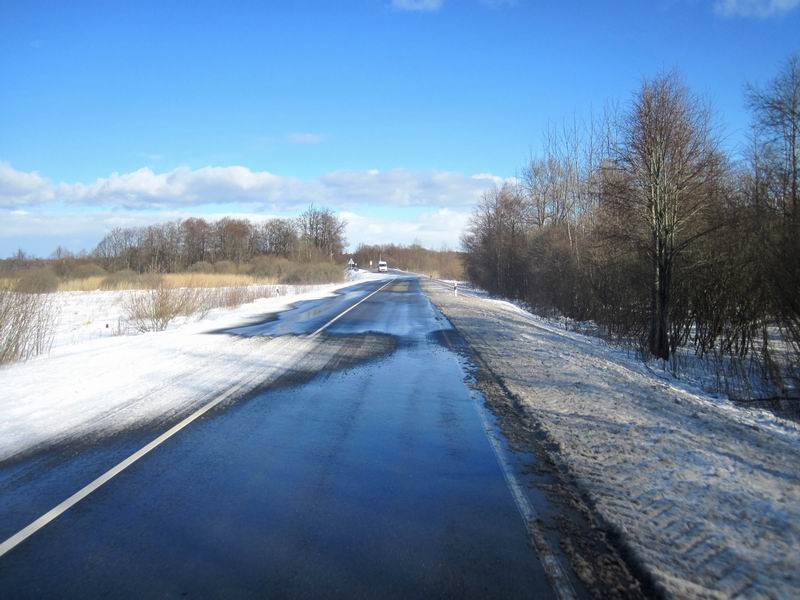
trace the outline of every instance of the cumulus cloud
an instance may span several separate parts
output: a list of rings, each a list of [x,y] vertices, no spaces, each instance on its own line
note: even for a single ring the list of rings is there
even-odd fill
[[[460,235],[466,226],[471,213],[467,210],[453,210],[444,208],[431,211],[425,211],[415,216],[401,219],[389,217],[378,217],[356,212],[344,211],[339,214],[347,221],[347,239],[352,249],[361,243],[370,244],[383,244],[388,242],[407,244],[418,242],[427,247],[437,249],[446,246],[452,249],[458,249]]]
[[[292,189],[297,186],[294,180],[277,176],[267,172],[255,172],[240,166],[226,167],[205,167],[193,170],[186,167],[180,167],[164,173],[155,173],[151,168],[143,168],[130,173],[114,173],[105,178],[100,178],[88,184],[59,184],[56,195],[66,203],[130,208],[165,208],[179,206],[196,206],[215,203],[243,203],[266,202],[272,199],[279,202],[289,203],[300,200],[301,193],[293,194]]]
[[[21,172],[16,170],[8,163],[0,162],[0,208],[10,208],[51,201],[54,195],[53,188],[49,181],[35,172]]]
[[[800,0],[715,0],[714,9],[717,14],[726,17],[741,17],[766,18],[786,13],[795,9],[800,5]]]
[[[190,168],[181,167],[158,174],[149,167],[126,173],[114,173],[87,183],[51,183],[37,174],[17,171],[4,162],[0,167],[0,208],[16,208],[40,205],[56,201],[66,205],[135,210],[152,209],[166,210],[216,204],[239,204],[277,211],[293,210],[300,206],[313,202],[341,210],[359,205],[407,207],[421,206],[462,207],[474,205],[486,189],[503,183],[505,179],[486,173],[471,176],[456,172],[438,171],[409,171],[404,169],[331,172],[315,179],[305,180],[278,175],[265,171],[254,171],[242,166]]]
[[[322,134],[309,132],[292,132],[287,135],[287,141],[293,144],[305,145],[309,145],[321,143],[325,137]]]
[[[182,167],[163,172],[145,168],[127,173],[116,173],[85,183],[54,183],[35,172],[18,171],[6,163],[0,163],[0,256],[9,255],[19,247],[44,256],[59,244],[74,250],[91,249],[111,228],[134,226],[198,216],[213,220],[226,216],[237,216],[256,220],[274,216],[293,216],[312,202],[338,211],[348,222],[348,239],[353,247],[360,243],[410,243],[416,240],[434,249],[446,245],[455,248],[472,209],[486,190],[509,180],[487,173],[472,175],[448,171],[371,170],[331,172],[315,179],[305,180],[252,170],[242,166],[190,168]]]
[[[392,0],[391,4],[394,8],[407,11],[428,12],[439,10],[443,4],[443,0]]]

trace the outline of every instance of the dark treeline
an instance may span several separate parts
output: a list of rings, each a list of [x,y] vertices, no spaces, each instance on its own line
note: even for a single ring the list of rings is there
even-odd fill
[[[377,261],[381,259],[386,261],[391,267],[413,272],[449,279],[460,279],[463,275],[461,253],[444,249],[437,251],[425,248],[417,243],[409,245],[398,245],[394,244],[382,245],[360,244],[353,255],[355,261],[363,268],[369,268],[369,261],[373,260],[373,267],[377,265]]]
[[[239,264],[247,262],[256,256],[271,255],[304,262],[321,261],[333,261],[342,255],[346,243],[344,235],[346,223],[328,209],[311,206],[297,219],[272,219],[258,224],[245,219],[226,218],[213,222],[195,218],[143,227],[114,229],[102,239],[93,252],[93,257],[105,270],[114,271],[127,269],[139,272],[152,271],[166,273],[183,271],[193,266],[199,267],[223,261]]]
[[[608,107],[600,118],[548,132],[542,156],[532,157],[514,184],[486,193],[462,239],[467,278],[489,291],[522,300],[538,310],[596,322],[610,335],[639,342],[644,353],[665,359],[675,356],[676,347],[690,345],[700,356],[711,353],[735,358],[756,357],[766,376],[774,381],[784,372],[775,361],[776,337],[791,346],[788,362],[784,351],[782,367],[797,365],[800,352],[800,224],[798,154],[800,131],[800,58],[792,56],[766,88],[747,87],[745,97],[754,121],[748,147],[740,156],[730,156],[722,149],[709,106],[688,90],[676,74],[668,74],[644,82],[625,111]]]

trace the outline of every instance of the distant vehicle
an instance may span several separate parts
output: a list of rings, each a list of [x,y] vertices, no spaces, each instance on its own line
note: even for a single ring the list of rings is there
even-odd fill
[[[388,272],[388,266],[386,261],[379,261],[378,264],[378,271],[381,272]]]

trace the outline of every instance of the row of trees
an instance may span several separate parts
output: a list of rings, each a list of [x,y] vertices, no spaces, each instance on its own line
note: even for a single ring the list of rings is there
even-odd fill
[[[259,223],[244,219],[226,218],[213,222],[195,218],[144,227],[114,229],[102,239],[93,252],[94,258],[107,270],[114,271],[125,269],[137,271],[178,272],[196,263],[214,263],[222,260],[240,264],[260,255],[274,255],[302,261],[333,260],[344,252],[345,244],[345,222],[329,209],[312,206],[296,219],[272,219]]]
[[[370,260],[375,264],[381,259],[387,261],[390,266],[417,273],[449,279],[461,279],[463,275],[461,253],[444,248],[438,251],[425,248],[419,242],[408,245],[389,244],[385,245],[372,245],[362,244],[358,246],[353,256],[356,262],[363,268],[368,267]]]
[[[723,151],[710,107],[689,91],[675,73],[644,81],[626,111],[610,105],[599,118],[548,132],[543,155],[530,160],[514,183],[486,193],[462,239],[467,277],[490,291],[525,301],[540,310],[556,312],[580,320],[594,320],[610,334],[639,340],[645,353],[668,360],[680,345],[693,345],[699,354],[713,352],[736,356],[760,356],[769,376],[777,377],[775,333],[792,347],[795,365],[800,354],[800,208],[798,204],[798,138],[800,134],[800,58],[790,58],[766,88],[747,87],[746,100],[754,120],[748,150],[737,157]]]

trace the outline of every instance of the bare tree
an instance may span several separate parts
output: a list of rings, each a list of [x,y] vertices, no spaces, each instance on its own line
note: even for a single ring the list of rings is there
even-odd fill
[[[312,205],[298,217],[298,226],[304,247],[305,260],[318,257],[325,258],[330,260],[343,252],[346,242],[344,234],[346,226],[346,222],[329,209],[316,207]]]
[[[712,129],[709,109],[690,93],[675,74],[669,74],[644,82],[622,124],[621,144],[617,149],[613,167],[618,173],[606,199],[617,211],[621,226],[628,227],[633,236],[645,232],[645,238],[637,240],[651,262],[650,304],[648,346],[651,355],[667,360],[670,354],[670,305],[675,261],[692,243],[715,227],[706,221],[722,171],[723,163]]]
[[[754,114],[756,127],[764,145],[761,150],[765,162],[769,162],[779,187],[776,191],[779,208],[796,226],[800,219],[798,196],[800,192],[800,163],[798,155],[800,151],[800,56],[794,54],[786,62],[780,73],[763,89],[752,86],[748,87],[746,98],[749,106]]]

